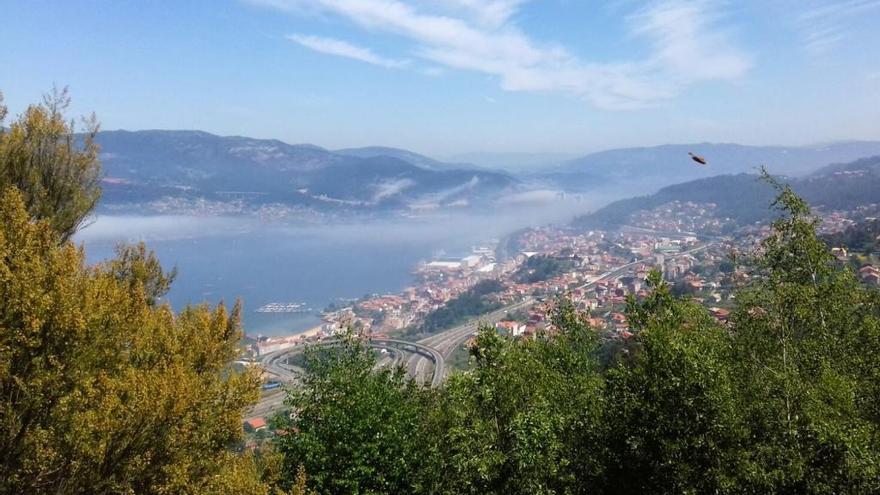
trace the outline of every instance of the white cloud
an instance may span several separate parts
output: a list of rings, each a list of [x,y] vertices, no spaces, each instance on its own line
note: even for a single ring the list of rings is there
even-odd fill
[[[527,3],[528,0],[433,0],[433,4],[445,4],[453,8],[459,9],[472,16],[478,21],[488,26],[496,27],[504,25],[507,22],[515,15],[521,5]]]
[[[713,27],[717,20],[717,12],[713,9],[714,3],[707,1],[689,1],[672,0],[655,3],[630,17],[634,34],[648,38],[652,43],[654,50],[653,63],[662,69],[674,72],[681,78],[689,81],[717,79],[721,80],[738,78],[747,72],[751,65],[750,59],[741,52],[733,47],[724,31]]]
[[[329,38],[314,36],[291,34],[287,38],[305,47],[322,53],[354,59],[371,64],[389,68],[401,68],[409,63],[405,60],[398,60],[382,57],[376,54],[369,49],[351,44],[345,41]]]
[[[647,40],[652,49],[648,57],[642,60],[595,63],[582,60],[563,46],[535,41],[511,21],[524,0],[445,0],[405,2],[398,0],[249,0],[254,2],[294,12],[305,9],[343,17],[368,31],[388,34],[407,39],[413,44],[412,51],[418,57],[444,67],[478,72],[498,77],[502,89],[510,91],[560,92],[585,99],[597,107],[613,109],[640,108],[677,95],[686,85],[705,80],[729,80],[741,77],[750,67],[750,59],[733,47],[727,34],[715,28],[718,18],[715,2],[675,0],[653,3],[629,17],[629,25],[637,38]],[[311,48],[375,63],[382,59],[366,49],[344,44],[318,43],[309,38]]]
[[[834,0],[822,0],[806,4],[806,9],[799,12],[794,18],[794,26],[800,32],[803,39],[805,49],[810,53],[817,56],[825,55],[833,50],[851,34],[851,25],[867,14],[880,12],[880,0],[848,0],[844,1]]]

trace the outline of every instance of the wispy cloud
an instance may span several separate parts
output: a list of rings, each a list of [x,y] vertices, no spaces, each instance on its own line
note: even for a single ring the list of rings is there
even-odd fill
[[[820,56],[829,53],[844,41],[850,34],[852,24],[867,14],[880,12],[880,0],[858,0],[834,1],[824,0],[808,4],[806,9],[798,13],[794,19],[794,24],[802,36],[805,49],[812,54]]]
[[[399,194],[416,184],[413,180],[404,178],[405,179],[392,180],[386,181],[376,185],[375,187],[376,191],[372,199],[373,203],[377,203],[388,198]]]
[[[750,58],[732,45],[726,32],[722,29],[717,27],[719,14],[714,8],[715,3],[707,1],[693,1],[687,2],[672,0],[653,4],[630,17],[634,34],[644,36],[652,42],[654,48],[653,63],[659,67],[673,72],[685,80],[735,79],[745,74],[751,65]]]
[[[524,32],[512,21],[525,0],[418,0],[408,3],[398,0],[249,0],[254,2],[293,12],[300,12],[304,9],[343,17],[370,32],[382,32],[407,39],[412,43],[411,52],[421,59],[446,68],[480,72],[497,77],[502,88],[509,91],[561,92],[585,99],[598,107],[612,109],[638,108],[674,97],[688,85],[701,81],[735,79],[744,75],[750,67],[749,58],[734,47],[727,34],[716,26],[720,18],[716,2],[676,0],[653,2],[630,16],[628,25],[636,36],[647,41],[652,50],[645,59],[598,63],[580,59],[564,46],[535,40]],[[317,50],[387,66],[399,67],[401,63],[380,57],[369,50],[338,41],[312,37],[299,37],[293,40]]]
[[[407,65],[409,61],[403,60],[397,60],[383,57],[376,54],[371,50],[367,48],[354,45],[344,41],[331,38],[295,34],[287,35],[288,39],[314,51],[353,59],[371,64],[388,68],[399,68]]]
[[[472,16],[478,21],[488,26],[495,27],[501,26],[508,22],[517,12],[520,6],[528,2],[528,0],[434,0],[434,4],[442,4],[465,11],[465,13]]]

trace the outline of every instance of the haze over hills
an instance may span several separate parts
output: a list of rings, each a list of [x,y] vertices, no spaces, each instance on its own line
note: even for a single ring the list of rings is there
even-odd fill
[[[504,173],[442,167],[432,159],[401,150],[375,148],[335,152],[311,145],[292,145],[276,140],[265,140],[234,136],[222,137],[199,131],[152,131],[102,131],[97,138],[102,150],[101,157],[105,172],[105,202],[117,204],[160,200],[164,198],[225,201],[232,199],[254,204],[282,203],[321,209],[368,208],[384,209],[403,208],[418,204],[443,206],[467,204],[502,193],[517,184],[515,179]]]
[[[449,163],[403,149],[384,147],[349,148],[333,151],[309,144],[290,145],[281,141],[234,136],[224,137],[200,131],[105,131],[98,135],[105,174],[103,206],[121,208],[146,205],[163,211],[186,210],[197,202],[234,203],[241,211],[275,204],[321,212],[408,211],[414,209],[454,207],[492,207],[515,197],[527,197],[543,190],[542,201],[555,200],[555,191],[578,192],[620,191],[619,198],[637,189],[652,191],[667,185],[705,178],[710,190],[725,179],[710,180],[710,176],[753,173],[758,165],[765,164],[773,175],[802,176],[830,163],[846,162],[880,152],[880,142],[848,142],[819,146],[791,147],[757,147],[732,144],[692,144],[619,149],[593,153],[544,170],[536,169],[515,174],[479,168],[471,164]],[[688,150],[706,156],[709,166],[699,166],[688,159]],[[662,191],[658,197],[687,195],[674,188]]]
[[[575,220],[574,225],[585,228],[605,228],[628,224],[636,213],[657,208],[675,202],[688,202],[704,204],[715,204],[715,217],[732,219],[735,225],[743,225],[768,219],[774,214],[770,206],[776,193],[770,186],[760,181],[758,175],[741,173],[734,175],[723,175],[681,183],[665,187],[654,194],[616,201],[603,208]],[[873,156],[845,163],[826,165],[808,176],[786,179],[793,189],[814,207],[826,210],[851,210],[868,205],[880,204],[880,156]]]
[[[374,146],[368,147],[342,149],[332,151],[336,154],[361,158],[391,157],[399,159],[420,167],[433,170],[468,169],[481,168],[473,164],[465,162],[457,162],[451,163],[442,161],[417,153],[407,150],[392,147]]]
[[[471,163],[486,168],[505,170],[513,172],[531,172],[558,166],[570,160],[576,159],[580,155],[573,153],[562,153],[546,152],[542,153],[516,152],[473,152],[453,155],[448,158],[450,161],[457,162]]]
[[[796,176],[808,174],[823,166],[833,163],[849,162],[864,157],[880,154],[880,141],[852,141],[820,145],[796,147],[772,146],[748,146],[737,144],[704,143],[698,144],[677,144],[648,147],[614,149],[590,154],[567,162],[551,171],[535,174],[535,179],[572,190],[588,190],[615,184],[631,184],[635,186],[661,187],[685,181],[725,174],[752,173],[760,166],[766,166],[770,172],[776,175]],[[688,151],[705,157],[708,161],[708,166],[699,166],[689,159]]]

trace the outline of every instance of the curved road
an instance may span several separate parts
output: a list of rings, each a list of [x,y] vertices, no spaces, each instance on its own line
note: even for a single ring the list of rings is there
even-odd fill
[[[445,356],[440,352],[432,347],[420,343],[393,339],[373,339],[368,342],[369,347],[381,349],[388,349],[395,355],[391,359],[391,364],[401,364],[406,362],[405,352],[418,357],[418,361],[433,364],[433,375],[431,381],[431,386],[436,387],[440,385],[445,377]],[[272,352],[258,357],[257,363],[261,363],[265,371],[280,381],[286,383],[294,383],[302,372],[301,368],[286,363],[287,358],[304,350],[305,346],[296,346],[290,348]],[[282,390],[277,390],[262,396],[258,403],[246,414],[246,419],[266,416],[278,410],[283,404],[287,394]],[[326,340],[316,344],[322,346],[335,344],[336,340]]]
[[[483,324],[494,324],[510,312],[530,307],[537,301],[531,295],[522,301],[471,320],[464,324],[419,340],[418,343],[435,348],[440,351],[444,358],[448,358],[457,348],[475,334],[478,328]],[[600,281],[620,275],[632,267],[649,261],[654,258],[644,258],[626,264],[601,274],[595,279],[579,286],[574,289],[586,289],[590,288]],[[418,380],[423,380],[425,369],[429,362],[420,356],[416,355],[409,359],[407,365],[409,374]],[[708,248],[711,243],[668,256],[672,258],[694,253]],[[435,378],[438,373],[434,372]]]
[[[408,375],[424,384],[430,366],[432,371],[431,386],[436,387],[443,383],[446,375],[445,362],[457,348],[474,335],[479,327],[484,324],[493,324],[500,320],[509,312],[530,307],[538,301],[530,296],[521,301],[473,319],[463,324],[414,342],[395,339],[373,339],[368,343],[371,347],[388,349],[393,352],[398,351],[392,359],[392,364],[406,366]],[[294,382],[302,370],[284,362],[289,355],[302,352],[304,345],[291,348],[260,356],[258,360],[268,372],[284,382]],[[265,415],[281,406],[286,393],[281,392],[264,396],[251,412],[248,417]],[[635,265],[647,262],[653,258],[644,258],[626,264],[604,273],[595,279],[575,288],[584,289],[592,287],[598,282],[621,274]],[[668,256],[672,258],[697,252],[708,248],[712,243]],[[319,343],[321,345],[332,345],[335,341],[330,340]]]

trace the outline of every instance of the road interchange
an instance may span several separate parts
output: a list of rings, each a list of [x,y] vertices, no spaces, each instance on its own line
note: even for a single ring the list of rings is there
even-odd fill
[[[478,317],[452,328],[423,338],[415,342],[397,339],[371,339],[366,342],[371,348],[386,349],[390,355],[390,365],[397,365],[405,367],[408,377],[425,384],[430,369],[430,385],[435,388],[442,384],[447,374],[446,361],[460,346],[477,333],[478,329],[484,325],[492,325],[511,312],[529,308],[539,301],[530,295],[523,300]],[[303,352],[305,345],[290,348],[269,353],[259,357],[257,361],[271,378],[289,384],[295,384],[303,370],[286,362],[292,355]],[[247,416],[249,417],[265,416],[280,409],[286,394],[282,391],[266,394]],[[574,289],[589,289],[599,282],[622,274],[634,266],[650,261],[651,258],[642,258],[608,271]],[[678,253],[670,257],[689,255],[708,248],[712,242],[699,247]],[[319,342],[315,345],[333,345],[339,341],[330,339]]]

